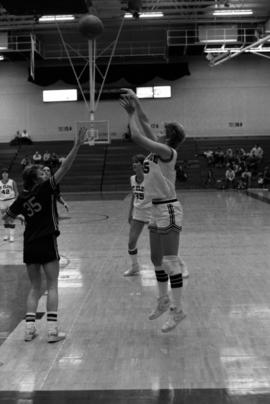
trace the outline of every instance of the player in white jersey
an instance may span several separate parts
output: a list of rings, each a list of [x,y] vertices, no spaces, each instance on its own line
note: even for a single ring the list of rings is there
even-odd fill
[[[178,256],[180,233],[182,226],[182,207],[176,196],[175,183],[176,176],[175,167],[177,156],[177,149],[186,137],[183,127],[177,122],[165,123],[165,135],[158,138],[152,130],[148,119],[142,108],[139,100],[134,92],[129,89],[122,89],[121,106],[127,111],[132,138],[134,142],[150,152],[144,162],[145,185],[152,198],[153,207],[151,221],[149,225],[150,237],[151,260],[154,265],[159,290],[158,304],[154,311],[150,314],[149,319],[156,319],[170,308],[168,320],[162,327],[162,332],[167,332],[175,328],[185,316],[182,306],[182,288],[183,284],[181,260]],[[168,280],[170,279],[172,302],[168,294]]]
[[[138,261],[138,254],[137,243],[140,235],[145,225],[149,223],[151,215],[151,208],[152,204],[151,200],[147,195],[145,188],[144,180],[143,165],[145,156],[141,154],[138,154],[132,157],[133,169],[136,174],[130,177],[130,181],[132,192],[132,196],[130,205],[128,221],[129,221],[130,227],[128,245],[128,252],[132,263],[131,268],[124,272],[124,276],[130,276],[138,274],[140,270],[140,267]]]
[[[18,195],[18,191],[16,182],[9,177],[8,169],[4,168],[1,170],[0,191],[0,206],[1,214],[3,214],[6,210],[15,200]],[[11,221],[7,219],[4,222],[4,235],[3,240],[5,241],[9,240],[10,242],[14,242],[15,230],[15,225],[14,221]]]

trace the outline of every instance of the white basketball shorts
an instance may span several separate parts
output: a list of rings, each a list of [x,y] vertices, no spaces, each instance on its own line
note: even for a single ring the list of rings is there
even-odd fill
[[[179,232],[182,230],[182,225],[183,211],[181,203],[177,199],[173,199],[167,201],[153,202],[152,209],[152,214],[150,222],[148,227],[150,231],[153,231],[161,234],[163,233],[165,234],[172,230]]]
[[[141,208],[133,207],[132,218],[134,220],[139,221],[145,223],[149,223],[150,221],[151,215],[151,211],[152,207],[151,206],[147,208]]]

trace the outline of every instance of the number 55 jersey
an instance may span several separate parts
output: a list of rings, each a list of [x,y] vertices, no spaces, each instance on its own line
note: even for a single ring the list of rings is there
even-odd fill
[[[10,217],[14,218],[20,214],[24,216],[25,221],[24,242],[30,242],[34,240],[45,236],[52,235],[59,236],[60,232],[59,231],[56,210],[55,194],[57,187],[54,177],[52,176],[51,178],[37,185],[30,191],[24,190],[12,204],[8,209],[7,213]]]
[[[130,177],[130,183],[133,195],[134,195],[133,206],[132,218],[135,220],[145,223],[147,223],[150,221],[151,213],[152,202],[151,199],[148,194],[147,189],[145,189],[145,185],[144,180],[140,183],[136,181],[136,175],[134,175]]]

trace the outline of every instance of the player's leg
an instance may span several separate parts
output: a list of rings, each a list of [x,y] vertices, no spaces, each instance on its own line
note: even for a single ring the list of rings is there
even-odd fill
[[[188,268],[186,262],[182,259],[181,255],[178,254],[178,256],[181,268],[182,276],[183,278],[187,278],[189,277],[189,273]]]
[[[48,337],[48,342],[57,342],[65,338],[65,334],[59,332],[58,327],[58,283],[59,269],[60,265],[59,264],[59,260],[55,260],[44,264],[43,265],[47,283],[48,296],[47,294],[47,315]]]
[[[26,264],[27,272],[31,283],[31,287],[27,299],[26,305],[25,326],[25,333],[24,340],[29,341],[33,340],[37,335],[35,322],[36,318],[36,314],[38,303],[41,293],[41,277],[40,264]]]
[[[131,264],[132,264],[131,268],[124,273],[124,276],[130,276],[135,275],[139,273],[138,252],[137,247],[137,243],[140,235],[144,227],[144,222],[139,221],[135,219],[131,219],[130,226],[129,234],[128,247],[128,253],[131,260]]]
[[[4,231],[3,240],[6,241],[9,239],[9,222],[7,218],[5,221],[4,219]],[[1,216],[6,212],[6,208],[5,201],[0,201],[0,210]]]
[[[15,222],[14,220],[10,220],[9,225],[9,240],[10,242],[14,242],[15,232]]]
[[[164,270],[168,275],[170,280],[172,299],[172,304],[170,308],[169,317],[167,321],[162,328],[162,332],[167,332],[171,330],[176,327],[179,322],[185,317],[182,306],[182,289],[183,283],[182,272],[181,259],[179,259],[178,254],[180,237],[180,233],[174,229],[170,229],[167,233],[162,233],[161,237],[163,249],[163,260],[162,265]]]
[[[154,265],[158,288],[158,293],[157,306],[149,316],[149,319],[152,320],[157,318],[169,309],[170,304],[170,300],[168,296],[168,276],[163,269],[162,265],[163,251],[161,238],[155,229],[151,228],[149,234],[150,240],[151,260]]]

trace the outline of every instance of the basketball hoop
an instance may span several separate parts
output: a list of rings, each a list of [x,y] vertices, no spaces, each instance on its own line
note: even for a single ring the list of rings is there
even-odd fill
[[[99,144],[109,144],[110,142],[109,122],[107,121],[80,121],[76,123],[77,131],[78,131],[82,128],[87,128],[86,133],[84,145],[85,144],[92,146]]]

